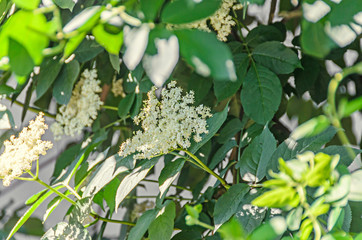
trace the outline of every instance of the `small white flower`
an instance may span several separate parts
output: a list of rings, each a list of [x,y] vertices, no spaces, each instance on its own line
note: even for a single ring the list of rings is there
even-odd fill
[[[24,128],[20,133],[17,139],[14,135],[9,138],[11,139],[4,142],[5,149],[0,158],[0,176],[3,180],[3,186],[9,186],[12,180],[22,175],[23,173],[31,170],[31,166],[34,161],[38,160],[40,154],[45,155],[48,149],[52,148],[53,144],[49,141],[45,141],[41,140],[41,136],[45,133],[45,131],[48,127],[44,122],[43,113],[39,113],[35,120],[30,121],[29,126]]]
[[[114,96],[118,97],[117,96],[125,97],[126,95],[123,88],[123,80],[122,78],[117,80],[113,79],[112,84],[112,88],[111,90],[114,95]]]
[[[74,136],[76,134],[80,134],[83,128],[91,126],[94,120],[96,119],[98,112],[103,104],[98,93],[100,93],[102,90],[100,86],[100,80],[97,80],[97,73],[95,69],[91,70],[86,69],[82,74],[80,81],[76,84],[73,90],[71,98],[67,105],[63,105],[59,108],[59,112],[56,116],[56,122],[52,124],[51,129],[54,135],[55,139],[60,139],[63,134],[70,136]]]
[[[120,147],[120,156],[125,156],[137,152],[133,159],[138,159],[151,158],[156,155],[166,153],[171,149],[175,149],[180,147],[185,149],[189,148],[191,144],[190,139],[192,135],[196,142],[202,141],[201,134],[208,133],[206,118],[212,116],[209,108],[202,105],[196,107],[191,105],[194,103],[194,93],[191,91],[183,96],[181,88],[175,86],[177,82],[173,81],[168,84],[167,88],[162,90],[162,98],[159,102],[155,94],[156,87],[153,87],[148,94],[148,100],[145,101],[145,104],[139,115],[134,118],[134,122],[138,125],[140,124],[143,131],[138,130],[131,139],[127,139]]]

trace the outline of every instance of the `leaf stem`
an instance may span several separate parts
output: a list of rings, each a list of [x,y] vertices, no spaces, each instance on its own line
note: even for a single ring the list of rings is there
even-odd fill
[[[118,108],[113,106],[103,105],[102,104],[101,108],[111,110],[118,111]]]
[[[28,105],[28,110],[33,111],[31,112],[38,113],[43,112],[46,117],[47,115],[47,117],[55,119],[56,116],[47,112],[48,111],[44,111],[44,110],[29,106]],[[13,101],[10,97],[6,97],[6,99],[18,105],[19,106],[24,107],[24,104],[16,100]]]
[[[110,219],[106,218],[104,218],[95,213],[91,213],[90,215],[97,220],[100,220],[104,222],[115,223],[131,226],[135,226],[136,224],[132,222],[117,220]]]
[[[222,185],[228,190],[230,187],[225,181],[224,179],[223,179],[218,175],[214,172],[199,159],[193,154],[187,150],[185,149],[180,148],[175,150],[186,152],[185,153],[188,155],[200,165],[203,170],[204,170],[219,180]]]
[[[170,185],[173,187],[178,188],[178,189],[192,192],[192,190],[188,188],[173,184]],[[155,183],[159,183],[157,180],[145,179],[142,180],[142,181]]]

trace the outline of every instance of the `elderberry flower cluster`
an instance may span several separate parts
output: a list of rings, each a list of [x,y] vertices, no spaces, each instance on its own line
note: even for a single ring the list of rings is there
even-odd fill
[[[44,122],[43,113],[39,113],[35,120],[30,121],[29,126],[24,128],[20,133],[17,139],[14,135],[9,138],[11,139],[4,142],[5,149],[0,158],[0,176],[3,180],[3,186],[9,186],[12,180],[20,176],[25,172],[30,171],[31,169],[32,162],[38,160],[40,154],[45,155],[48,149],[52,148],[53,144],[49,141],[45,141],[41,140],[41,136],[45,133],[45,131],[48,127]]]
[[[75,86],[72,92],[72,95],[68,104],[67,105],[63,105],[59,108],[59,112],[56,116],[56,122],[52,124],[51,129],[54,135],[55,139],[60,139],[63,134],[70,136],[74,136],[76,134],[80,134],[83,128],[91,126],[94,120],[96,119],[98,112],[103,104],[98,93],[100,93],[102,90],[100,86],[100,80],[97,80],[97,71],[94,69],[90,70],[86,69],[82,74],[79,82]]]
[[[178,26],[174,25],[171,25],[171,28],[196,28],[204,31],[211,32],[211,29],[208,27],[207,22],[210,21],[210,24],[215,31],[217,32],[217,36],[220,41],[227,41],[227,36],[232,32],[232,27],[236,25],[236,23],[229,14],[230,14],[231,9],[236,10],[242,9],[243,5],[241,4],[236,4],[238,0],[223,0],[221,5],[219,9],[211,16],[207,18],[190,23],[186,24],[182,24]]]
[[[111,90],[114,95],[114,96],[118,97],[116,96],[121,96],[123,99],[126,95],[124,91],[123,84],[123,78],[116,80],[114,78],[112,82],[112,86]]]
[[[141,125],[143,131],[139,130],[135,132],[133,137],[125,142],[121,145],[119,155],[126,156],[136,152],[134,159],[149,159],[156,155],[167,153],[170,149],[175,149],[180,147],[185,149],[189,148],[191,144],[190,140],[192,135],[195,142],[202,141],[201,134],[208,133],[206,118],[211,117],[210,109],[202,105],[196,107],[191,105],[194,103],[194,94],[191,90],[183,96],[181,87],[176,87],[176,82],[172,81],[166,88],[162,90],[160,102],[156,97],[155,92],[156,88],[154,86],[148,94],[148,100],[145,101],[145,106],[134,120],[137,125]]]

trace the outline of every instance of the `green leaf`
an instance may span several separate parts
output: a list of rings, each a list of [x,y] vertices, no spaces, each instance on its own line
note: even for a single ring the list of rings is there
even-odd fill
[[[117,189],[120,183],[120,181],[118,178],[114,178],[109,184],[105,186],[104,191],[104,199],[106,202],[112,215],[115,210],[115,201]]]
[[[249,192],[246,196],[244,196],[239,205],[235,213],[235,217],[242,225],[245,232],[249,233],[262,224],[263,221],[267,212],[267,209],[263,207],[259,207],[251,205],[252,200],[259,196],[264,192],[265,192],[264,189],[258,189],[256,192],[254,191]]]
[[[248,55],[244,53],[242,53],[234,55],[234,61],[236,69],[237,76],[237,80],[235,82],[229,81],[219,81],[214,79],[214,92],[219,102],[232,96],[238,91],[245,77],[249,63],[249,59]]]
[[[239,183],[232,186],[231,186],[229,190],[219,198],[215,205],[214,212],[214,222],[216,227],[220,226],[221,225],[230,219],[231,216],[234,215],[239,205],[242,201],[244,196],[248,193],[249,189],[248,185],[243,183]]]
[[[43,62],[40,67],[40,71],[39,74],[34,76],[34,80],[36,81],[36,94],[37,94],[36,98],[37,100],[41,98],[47,91],[55,80],[63,65],[64,64],[57,59],[48,58],[43,61]]]
[[[212,157],[211,161],[210,162],[209,167],[210,169],[214,169],[221,161],[225,159],[226,154],[233,148],[237,146],[237,145],[236,141],[232,139],[232,141],[230,138],[230,140],[220,147]]]
[[[284,46],[281,42],[271,41],[270,42],[266,42],[259,45],[253,50],[252,55],[256,62],[268,68],[277,74],[287,74],[293,72],[297,67],[302,68],[301,64],[296,53],[290,49]]]
[[[344,206],[346,203],[346,198],[348,195],[350,191],[351,181],[351,176],[346,166],[339,166],[338,169],[339,178],[337,183],[334,184],[328,191],[324,196],[325,198],[325,202],[335,203],[334,204],[334,206]]]
[[[49,191],[43,195],[28,209],[18,221],[12,229],[7,238],[7,240],[11,239],[11,238],[19,229],[30,217],[35,210],[39,207],[41,203],[45,201],[53,192],[51,191]],[[57,190],[61,189],[62,187],[63,186],[59,186],[57,187],[53,187]]]
[[[330,122],[328,118],[324,115],[320,115],[320,116],[312,118],[296,128],[293,132],[290,137],[296,140],[306,137],[311,137],[321,133],[322,132],[327,128],[330,126]]]
[[[286,219],[286,222],[289,230],[293,231],[297,231],[300,227],[301,222],[303,213],[303,208],[300,206],[290,211]]]
[[[145,16],[146,20],[150,20],[153,21],[157,15],[158,12],[164,2],[164,0],[140,0],[140,3],[141,9]]]
[[[178,159],[177,159],[172,162],[167,163],[163,169],[162,170],[158,179],[160,192],[160,196],[162,197],[175,179],[178,177],[186,160],[180,158]]]
[[[117,53],[117,55],[111,54],[109,54],[109,59],[112,66],[114,70],[116,70],[118,74],[120,71],[120,59],[118,55]]]
[[[105,25],[103,24],[99,24],[93,28],[92,33],[94,36],[97,42],[105,48],[109,53],[117,55],[119,54],[121,47],[123,43],[123,31],[118,32],[120,33],[114,34],[109,32],[105,29]]]
[[[283,42],[285,38],[280,30],[276,27],[272,25],[266,25],[268,26],[263,25],[259,25],[251,30],[248,34],[245,40],[250,47],[255,47],[262,43],[266,42],[271,41]]]
[[[287,139],[278,146],[276,150],[273,154],[270,162],[269,163],[268,169],[271,168],[273,172],[278,172],[278,159],[281,158],[285,160],[289,160],[295,158],[297,154],[302,153],[306,151],[318,151],[323,145],[327,143],[333,138],[337,131],[332,127],[328,127],[325,131],[321,133],[316,136],[308,138],[304,138],[297,141],[289,138]]]
[[[295,70],[295,80],[296,90],[299,96],[302,96],[304,92],[305,92],[311,89],[314,85],[316,81],[318,81],[320,70],[319,61],[318,61],[314,58],[307,55],[304,55],[301,60],[301,62],[303,69],[299,68]]]
[[[126,97],[122,99],[119,103],[118,108],[118,116],[121,118],[126,118],[127,115],[131,109],[132,106],[135,99],[135,93],[131,93],[131,94],[126,95]]]
[[[15,92],[17,91],[11,87],[4,84],[1,84],[0,87],[0,94],[3,95],[9,96],[10,95]]]
[[[339,164],[342,164],[348,167],[353,161],[355,159],[352,159],[347,149],[348,148],[350,148],[351,147],[343,146],[332,145],[318,151],[325,153],[329,155],[334,155],[338,154],[340,155],[340,159]],[[357,155],[361,153],[362,153],[362,150],[360,149],[355,148],[351,148],[354,152]]]
[[[233,118],[225,124],[225,126],[221,129],[220,134],[217,138],[217,142],[221,144],[223,144],[225,143],[232,138],[239,132],[241,131],[243,126],[241,121],[237,118]]]
[[[72,12],[74,7],[76,3],[76,1],[72,0],[53,0],[54,3],[59,7],[63,9],[68,9]]]
[[[64,52],[63,57],[64,60],[68,58],[77,48],[82,42],[84,38],[85,40],[86,33],[84,32],[85,33],[80,33],[77,35],[69,39],[66,44],[64,48]],[[78,55],[76,54],[75,54],[76,56]],[[78,58],[75,59],[78,60]],[[89,50],[88,48],[87,50]]]
[[[40,2],[40,0],[12,0],[12,2],[14,2],[17,6],[18,7],[23,8],[27,10],[33,10],[37,8]]]
[[[110,182],[119,174],[128,171],[132,167],[129,163],[131,156],[128,156],[124,158],[119,157],[119,155],[115,154],[104,161],[94,172],[91,176],[87,178],[88,183],[83,193],[82,197],[92,196],[99,192],[104,186]],[[116,168],[117,165],[117,170]]]
[[[267,171],[267,167],[272,155],[276,148],[276,141],[274,137],[270,131],[266,126],[262,133],[252,141],[250,145],[244,150],[240,160],[237,165],[238,168],[240,168],[240,175],[242,179],[247,181],[258,182],[264,178]]]
[[[23,46],[31,57],[35,65],[40,64],[43,58],[42,52],[44,48],[48,46],[49,40],[46,34],[52,34],[52,32],[49,32],[49,26],[45,17],[43,14],[35,14],[31,11],[19,10],[10,17],[8,21],[2,26],[2,30],[0,33],[0,58],[8,55],[9,43],[8,39],[11,38],[16,41]],[[44,33],[39,35],[39,32]]]
[[[191,146],[189,149],[190,152],[194,154],[207,142],[215,135],[222,125],[226,119],[227,117],[228,110],[228,106],[226,106],[223,111],[215,113],[211,118],[207,119],[208,132],[207,134],[203,134],[201,135],[202,139],[200,142],[195,142],[192,138],[191,142]]]
[[[279,187],[269,191],[258,197],[252,201],[252,205],[255,205],[261,207],[280,208],[288,206],[289,207],[296,207],[299,203],[299,196],[295,190],[294,188],[288,186],[280,187],[282,186]]]
[[[362,110],[362,96],[361,96],[349,101],[348,101],[344,107],[344,110],[342,114],[340,114],[344,117],[348,117],[349,116],[356,111],[361,110]]]
[[[143,213],[141,217],[138,220],[135,226],[130,231],[127,239],[130,240],[141,240],[143,236],[153,221],[156,217],[158,213],[157,209],[152,209]]]
[[[362,202],[360,201],[357,202],[353,201],[349,201],[349,203],[348,203],[351,208],[352,215],[352,219],[350,231],[351,232],[359,233],[362,232]]]
[[[176,214],[176,207],[174,202],[170,201],[169,202],[164,204],[167,205],[163,207],[160,211],[160,212],[164,212],[156,218],[151,224],[148,231],[149,231],[149,236],[150,240],[167,240],[171,239],[172,233],[173,233],[174,221]]]
[[[330,231],[336,226],[337,222],[341,215],[342,215],[342,218],[344,214],[343,209],[344,208],[339,207],[335,207],[330,211],[328,219],[328,223],[327,227],[328,231]]]
[[[278,109],[281,99],[282,92],[282,88],[279,80],[277,76],[272,72],[268,69],[260,65],[256,65],[255,67],[250,68],[246,76],[241,93],[241,101],[244,108],[245,113],[256,122],[260,124],[264,124],[271,120]]]
[[[332,46],[331,41],[326,34],[324,30],[324,26],[321,22],[313,23],[309,22],[305,20],[302,20],[301,41],[301,45],[304,52],[305,53],[309,55],[313,56],[317,58],[322,58],[326,56],[329,52]]]
[[[283,217],[278,217],[271,218],[269,222],[268,222],[262,225],[256,229],[252,232],[248,239],[253,240],[261,240],[259,239],[268,240],[272,240],[283,234],[286,230],[286,223]]]
[[[73,86],[78,77],[80,71],[80,67],[78,61],[74,60],[66,64],[65,64],[54,82],[53,95],[57,103],[66,105],[69,101],[71,97],[73,88]]]
[[[78,223],[82,223],[88,216],[91,212],[92,209],[91,208],[92,199],[90,197],[86,197],[76,201],[76,204],[72,210],[69,217],[69,223],[71,224]]]
[[[9,57],[9,61],[11,68],[11,69],[16,75],[21,76],[25,76],[32,72],[34,65],[34,63],[31,57],[25,48],[18,42],[10,37],[9,40],[9,52],[8,50]]]
[[[357,2],[352,0],[344,0],[337,4],[331,4],[332,9],[331,10],[329,15],[328,16],[331,26],[336,26],[346,24],[348,25],[352,22],[357,22],[357,18],[356,16],[358,13],[359,15],[362,10],[362,3],[358,1]]]
[[[195,68],[195,71],[199,74],[205,77],[211,76],[218,80],[229,80],[236,81],[237,77],[230,50],[225,43],[219,41],[214,34],[195,30],[174,30],[179,40],[180,50],[181,54],[190,65]]]
[[[143,102],[142,103],[143,97],[141,93],[137,93],[135,98],[135,102],[132,106],[131,110],[130,111],[130,117],[133,118],[139,113]]]
[[[32,204],[38,200],[47,190],[48,189],[44,189],[40,191],[35,194],[34,194],[25,201],[25,204],[28,205]]]
[[[244,232],[242,227],[238,221],[234,218],[233,217],[230,221],[222,225],[219,231],[220,231],[220,235],[221,235],[223,239],[228,240],[238,240],[245,239]]]
[[[45,233],[41,239],[42,240],[64,239],[73,239],[92,240],[91,236],[86,228],[84,228],[82,224],[78,223],[69,224],[65,222],[60,222],[54,227],[50,229]]]
[[[349,194],[348,199],[352,201],[362,201],[362,190],[360,185],[362,181],[362,170],[357,170],[351,174],[351,185]]]
[[[156,157],[151,159],[152,160],[146,159],[142,161],[141,161],[131,173],[124,177],[119,186],[117,190],[116,199],[116,212],[119,205],[132,190],[137,186],[139,182],[143,180],[151,169],[157,162],[159,158],[160,157]]]
[[[213,14],[219,8],[221,4],[220,0],[197,1],[189,0],[176,0],[168,3],[163,9],[161,15],[161,21],[166,23],[177,24],[188,23],[193,22],[197,20],[203,19]]]

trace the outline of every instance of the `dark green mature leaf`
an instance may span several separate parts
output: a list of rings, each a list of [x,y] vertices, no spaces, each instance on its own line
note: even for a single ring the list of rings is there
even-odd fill
[[[278,159],[281,158],[286,161],[295,158],[297,154],[302,153],[306,151],[318,151],[323,145],[327,143],[333,138],[336,133],[336,131],[333,127],[329,127],[328,129],[314,137],[304,138],[297,141],[289,138],[279,145],[276,150],[273,154],[268,166],[268,169],[272,169],[274,172],[278,172]]]
[[[357,21],[356,19],[357,19],[356,15],[359,14],[362,10],[362,2],[358,1],[350,0],[344,0],[336,4],[331,4],[332,9],[331,10],[329,16],[328,14],[328,19],[330,22],[331,26],[336,26],[346,24],[348,25],[349,23]]]
[[[174,202],[170,201],[169,202],[164,204],[167,205],[163,207],[163,209],[159,210],[164,212],[156,218],[151,224],[148,231],[149,231],[149,236],[150,240],[167,240],[171,239],[172,233],[173,233],[174,221],[176,214],[176,207]]]
[[[211,118],[207,119],[208,132],[207,134],[203,134],[201,135],[202,139],[200,142],[195,142],[192,138],[191,142],[191,146],[189,149],[190,152],[194,154],[207,142],[215,135],[222,125],[226,119],[227,117],[228,110],[228,106],[226,106],[224,110],[222,112],[218,112],[214,114]]]
[[[284,41],[284,37],[281,31],[276,27],[272,25],[261,25],[257,27],[252,29],[248,34],[245,40],[249,46],[254,47],[262,43],[270,41],[275,41],[282,42]]]
[[[156,209],[152,209],[143,213],[143,214],[138,220],[136,224],[131,230],[129,234],[127,239],[132,240],[141,240],[143,236],[153,221],[156,217],[158,213],[158,210]]]
[[[230,80],[235,81],[237,78],[231,52],[227,45],[219,41],[214,34],[195,30],[174,30],[179,40],[181,54],[190,65],[194,67],[197,73],[205,77],[211,76],[218,80]]]
[[[220,0],[197,1],[191,0],[176,0],[168,3],[163,9],[161,15],[161,21],[166,23],[177,24],[188,23],[193,22],[197,20],[203,19],[211,15],[219,8],[221,4]]]
[[[302,22],[301,45],[304,52],[305,53],[309,55],[313,56],[317,58],[322,58],[326,56],[329,52],[332,46],[331,40],[329,39],[324,30],[324,26],[321,22],[313,23],[303,20]]]
[[[214,169],[225,157],[228,152],[233,148],[237,146],[237,144],[235,140],[229,140],[229,141],[224,144],[224,145],[219,148],[213,156],[210,162],[209,167],[210,169]]]
[[[244,180],[249,181],[258,182],[264,178],[267,172],[267,167],[272,155],[276,148],[276,141],[274,137],[270,131],[266,126],[262,133],[252,141],[250,145],[244,150],[240,160],[237,165],[238,168],[240,168],[240,175]]]
[[[146,20],[150,20],[153,21],[164,2],[164,0],[140,0],[141,9],[145,16]]]
[[[225,124],[225,126],[221,129],[220,134],[217,138],[217,142],[221,144],[222,144],[226,143],[229,139],[233,138],[235,135],[236,134],[242,130],[243,125],[239,118],[233,118]]]
[[[249,192],[246,196],[244,196],[236,210],[235,214],[235,218],[241,223],[245,232],[249,233],[255,229],[257,227],[261,225],[267,212],[267,208],[261,207],[259,207],[251,205],[251,201],[265,192],[263,189],[259,189],[258,191],[254,192],[253,191]]]
[[[350,148],[351,147],[343,146],[332,145],[318,151],[325,153],[329,155],[334,155],[338,154],[340,155],[340,159],[339,164],[343,164],[348,167],[353,161],[354,159],[351,158],[347,149],[348,148]],[[357,155],[361,153],[362,153],[362,151],[361,149],[351,148],[355,153]]]
[[[234,55],[234,61],[236,69],[237,76],[237,80],[235,82],[229,81],[219,81],[214,79],[214,91],[216,98],[217,96],[218,101],[221,101],[230,97],[234,95],[239,89],[241,85],[244,80],[249,64],[249,59],[248,55],[244,53],[242,53]]]
[[[56,5],[63,9],[70,9],[68,10],[73,11],[74,5],[75,7],[76,2],[72,0],[53,0]]]
[[[25,76],[29,74],[33,69],[34,65],[34,63],[26,48],[23,46],[18,42],[10,37],[9,40],[9,48],[8,52],[11,69],[16,75],[21,76]]]
[[[81,63],[91,60],[103,51],[103,48],[94,40],[89,39],[85,39],[81,38],[80,42],[77,44],[77,48],[71,52],[75,51],[74,52],[75,56],[75,59],[79,61]],[[79,43],[79,47],[78,45]]]
[[[34,79],[36,82],[36,92],[37,96],[36,98],[37,100],[41,98],[46,92],[50,87],[55,80],[63,65],[64,64],[57,59],[48,58],[43,61],[43,62],[40,67],[40,71],[39,74],[34,77]]]
[[[302,96],[305,91],[307,91],[312,88],[315,82],[318,81],[318,78],[320,70],[319,62],[314,58],[307,55],[305,55],[304,57],[303,55],[301,62],[303,69],[296,69],[295,74],[295,78],[296,90],[300,97],[301,96]]]
[[[57,103],[66,105],[69,101],[71,97],[73,88],[73,86],[78,77],[80,71],[80,67],[78,61],[74,60],[66,64],[65,64],[56,79],[54,85],[53,91],[53,95]]]
[[[180,158],[181,159],[176,159],[175,161],[167,163],[161,172],[158,181],[159,182],[160,196],[162,197],[166,191],[170,186],[174,180],[178,177],[181,171],[183,166],[184,166],[185,160]]]
[[[121,181],[117,178],[114,178],[110,183],[105,186],[104,191],[103,197],[106,202],[108,207],[109,207],[110,214],[114,214],[113,213],[115,210],[115,198],[118,186],[119,186],[120,182]]]
[[[234,215],[239,205],[242,201],[244,196],[248,193],[249,189],[248,185],[243,183],[239,183],[230,187],[230,189],[223,195],[219,198],[215,205],[214,212],[214,222],[217,227],[221,225],[230,219],[231,216]]]
[[[255,67],[250,68],[246,76],[241,93],[241,100],[245,113],[251,118],[258,123],[264,124],[272,119],[275,113],[278,109],[281,100],[282,88],[280,82],[278,78],[273,72],[266,68],[257,64]]]
[[[99,24],[92,29],[92,33],[94,36],[97,42],[105,48],[109,53],[117,55],[119,54],[121,47],[123,43],[123,31],[118,32],[120,33],[114,34],[109,32],[105,29],[105,25],[103,24]]]
[[[253,57],[257,63],[269,68],[275,73],[280,74],[286,74],[290,73],[294,71],[294,69],[302,67],[300,62],[296,53],[290,49],[286,47],[281,43],[276,41],[266,42],[261,44],[256,47],[252,53]]]
[[[23,8],[28,10],[32,10],[37,8],[40,2],[40,0],[12,0],[12,2],[14,2],[17,6],[18,7]]]
[[[117,190],[116,199],[116,211],[119,205],[132,190],[137,186],[139,182],[145,178],[147,174],[151,169],[157,162],[159,158],[160,157],[158,157],[150,159],[146,159],[140,162],[140,163],[131,173],[124,177],[119,186]]]
[[[117,53],[117,55],[111,54],[109,54],[109,59],[112,66],[114,70],[116,70],[118,74],[120,71],[120,59],[118,55]]]
[[[126,95],[126,97],[122,99],[119,103],[118,108],[118,116],[121,118],[126,118],[126,117],[130,110],[135,99],[135,93],[131,93],[131,94]]]
[[[351,208],[352,215],[352,219],[350,231],[353,232],[358,233],[362,232],[362,203],[361,201],[355,202],[356,201],[351,201],[350,200],[349,205]]]

